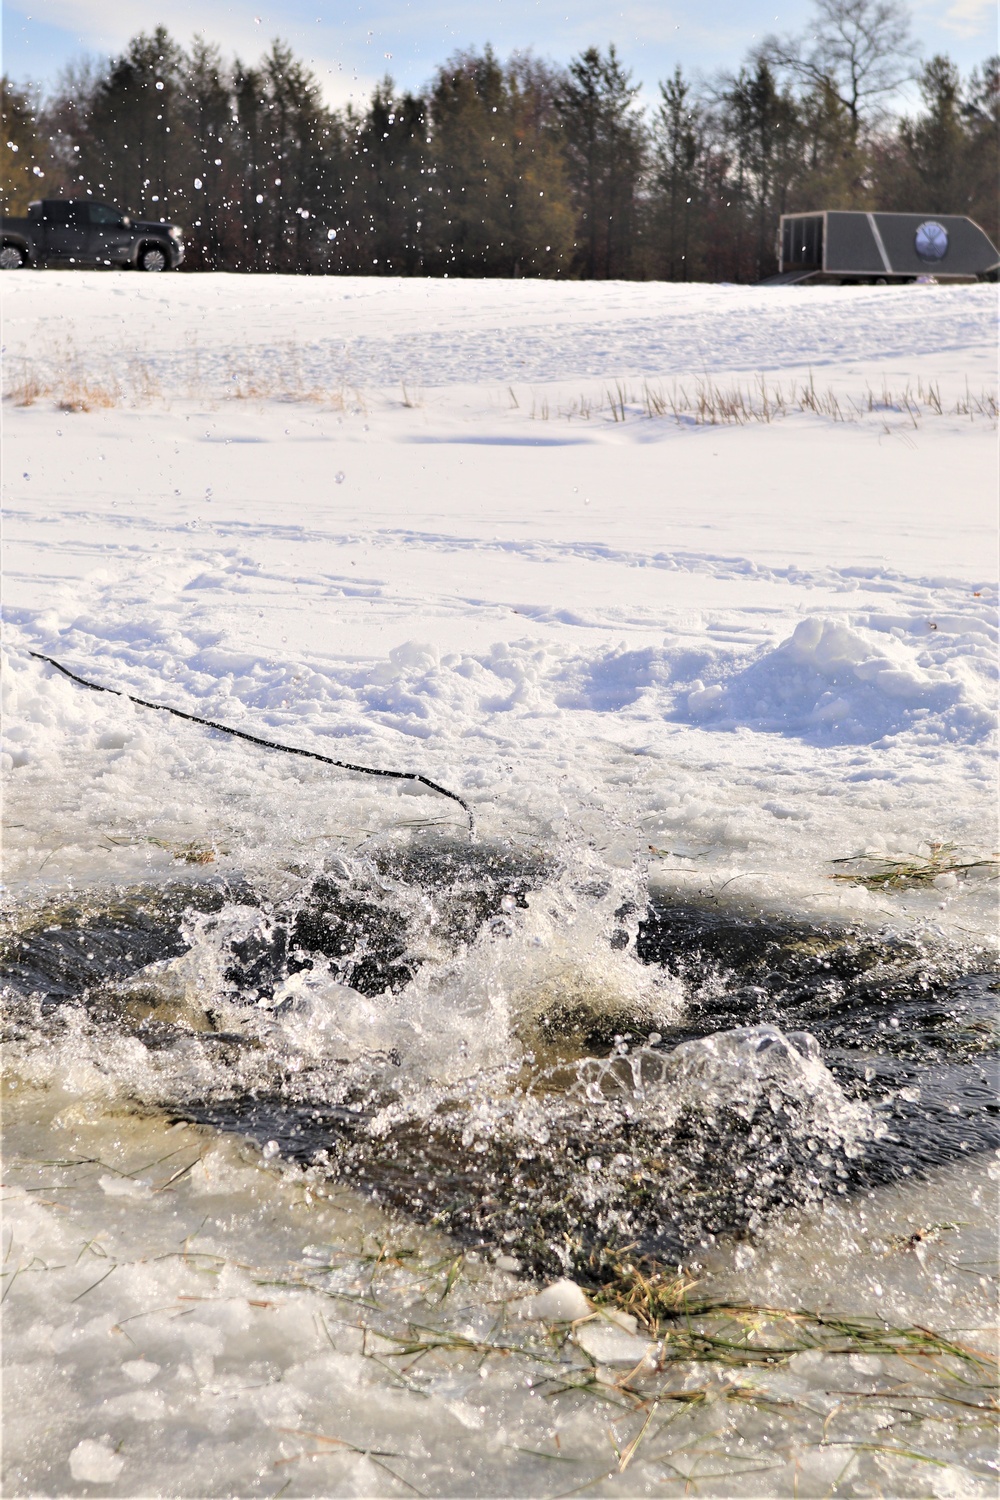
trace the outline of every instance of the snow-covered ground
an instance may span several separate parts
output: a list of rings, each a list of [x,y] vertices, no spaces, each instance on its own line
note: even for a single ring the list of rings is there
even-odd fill
[[[74,685],[28,654],[41,651],[94,681],[326,756],[428,775],[472,803],[481,838],[546,851],[578,848],[669,893],[865,923],[975,948],[995,930],[997,601],[996,293],[994,287],[759,290],[742,288],[23,272],[4,281],[6,879],[15,914],[48,896],[168,876],[192,860],[280,885],[393,829],[464,825],[459,808],[413,784],[369,780],[254,748]],[[12,1330],[4,1344],[32,1416],[15,1414],[7,1372],[8,1493],[212,1494],[561,1493],[592,1483],[592,1493],[987,1493],[976,1437],[954,1422],[925,1464],[858,1420],[841,1447],[768,1407],[742,1433],[754,1463],[782,1443],[780,1467],[715,1481],[706,1454],[734,1451],[733,1403],[705,1407],[632,1458],[630,1416],[609,1446],[606,1413],[526,1396],[523,1369],[442,1367],[429,1387],[386,1374],[329,1288],[360,1297],[366,1271],[349,1246],[381,1232],[376,1209],[350,1198],[313,1228],[304,1189],[236,1159],[223,1141],[166,1197],[126,1176],[174,1149],[162,1123],[126,1114],[139,1063],[104,1070],[82,1040],[42,1057],[15,1050],[7,1158],[17,1164],[5,1213]],[[767,1277],[737,1257],[716,1273],[758,1300],[826,1295],[914,1323],[946,1320],[939,1263],[880,1262],[886,1245],[943,1215],[969,1261],[984,1257],[995,1190],[986,1167],[972,1163],[873,1209],[841,1203],[832,1242],[822,1224],[776,1236]],[[936,879],[884,888],[832,878],[861,854],[941,864]],[[501,1270],[461,1285],[472,1340],[521,1289]],[[804,1401],[831,1381],[824,1366],[771,1381],[773,1400]],[[50,1182],[32,1162],[115,1156],[109,1171]],[[361,1450],[292,1463],[304,1440],[289,1429],[338,1436]],[[286,1269],[316,1241],[338,1261],[329,1283]],[[212,1218],[198,1251],[225,1267],[200,1308],[205,1266],[188,1258],[204,1203]],[[987,1304],[977,1291],[953,1326],[976,1326]],[[269,1275],[295,1283],[274,1301],[252,1289]],[[207,1150],[187,1125],[171,1162]],[[483,1054],[494,1067],[511,1041],[491,1034]],[[879,1371],[860,1364],[845,1379],[858,1391]],[[97,1291],[98,1256],[123,1268]],[[148,1339],[125,1319],[155,1317]]]

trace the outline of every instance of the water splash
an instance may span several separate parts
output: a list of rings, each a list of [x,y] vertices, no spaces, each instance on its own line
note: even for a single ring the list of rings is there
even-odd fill
[[[967,1073],[920,1091],[885,1071],[912,1061],[879,1057],[880,1072],[854,1067],[842,1019],[872,1014],[868,991],[844,989],[852,968],[886,1000],[894,972],[911,1005],[930,1006],[932,958],[875,941],[759,919],[726,928],[718,911],[653,919],[641,861],[608,857],[594,840],[579,839],[558,860],[506,846],[462,851],[444,844],[391,844],[308,875],[276,877],[270,898],[238,886],[185,906],[152,963],[149,940],[136,945],[132,975],[122,959],[104,984],[90,968],[78,1002],[61,1001],[23,992],[13,1008],[12,1065],[27,1079],[55,1082],[82,1095],[166,1110],[253,1137],[277,1157],[311,1165],[470,1240],[514,1250],[527,1266],[582,1272],[608,1248],[632,1243],[653,1256],[679,1258],[723,1232],[759,1228],[774,1207],[844,1191],[879,1163],[904,1172],[914,1136],[943,1141],[938,1157],[968,1148],[971,1110],[952,1102],[981,1088],[976,1062],[960,1063]],[[100,925],[96,914],[90,928],[50,923],[33,941],[77,940]]]

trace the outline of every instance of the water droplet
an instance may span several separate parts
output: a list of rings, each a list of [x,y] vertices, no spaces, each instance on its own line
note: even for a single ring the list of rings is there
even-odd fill
[[[346,477],[344,471],[339,471],[334,475],[335,483],[339,485],[343,483]]]

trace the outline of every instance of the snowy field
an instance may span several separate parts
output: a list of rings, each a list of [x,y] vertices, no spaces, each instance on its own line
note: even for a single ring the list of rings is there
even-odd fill
[[[183,917],[184,951],[113,972],[87,949],[101,1003],[44,1003],[36,981],[15,984],[5,1086],[5,1494],[147,1495],[993,1495],[997,1468],[974,1351],[989,1348],[998,1155],[978,1126],[981,1017],[934,1035],[904,1007],[843,1061],[830,1013],[806,1023],[733,1005],[721,956],[690,970],[634,960],[644,906],[798,925],[829,971],[844,936],[905,958],[914,991],[970,993],[995,962],[997,623],[996,288],[789,289],[26,272],[5,279],[4,840],[9,932],[35,934],[24,972],[55,972],[40,947],[93,914],[187,885],[223,894]],[[679,1210],[675,1256],[696,1297],[854,1319],[842,1353],[757,1317],[782,1357],[730,1362],[602,1303],[569,1250],[536,1246],[464,1160],[522,1159],[593,1127],[593,1153],[557,1193],[597,1226],[618,1223],[633,1126],[672,1141],[680,1111],[700,1109],[713,1130],[731,1103],[783,1119],[788,1190],[695,1232]],[[315,904],[316,880],[378,896],[405,917],[398,984],[366,984],[329,957],[253,989],[276,923]],[[472,805],[478,840],[470,853],[462,809],[413,782],[373,780],[260,749],[72,684],[30,651],[100,683],[329,758],[426,775]],[[491,859],[497,907],[455,936],[453,907],[410,856]],[[901,1166],[905,1142],[862,1186],[853,1166],[928,1101],[970,1138]],[[365,1097],[373,1111],[346,1167],[293,1142]],[[438,1139],[475,1205],[459,1212],[436,1178],[419,1198],[407,1174],[413,1138]],[[561,1267],[592,1293],[565,1304],[525,1301]],[[952,1342],[915,1352],[884,1333],[905,1326]],[[891,1032],[909,1029],[915,1048],[903,1077]],[[772,994],[771,971],[745,970],[746,993]],[[744,1181],[765,1172],[749,1140]]]

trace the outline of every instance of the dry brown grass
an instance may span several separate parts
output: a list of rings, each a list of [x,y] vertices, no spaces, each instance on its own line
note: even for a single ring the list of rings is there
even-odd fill
[[[52,393],[55,405],[59,411],[77,413],[113,408],[126,404],[121,387],[117,382],[106,381],[77,375],[71,375],[58,383]]]
[[[879,389],[869,384],[852,394],[829,385],[819,388],[813,378],[783,381],[760,375],[724,384],[707,376],[669,382],[618,380],[565,402],[546,392],[531,395],[529,416],[534,420],[601,421],[623,424],[638,421],[672,421],[679,426],[766,425],[802,413],[840,423],[876,423],[885,433],[914,431],[928,418],[955,418],[997,426],[999,410],[996,391],[984,389],[976,393],[968,385],[956,399],[944,399],[939,381],[920,379],[892,389],[885,379]],[[23,408],[48,399],[61,411],[86,412],[116,407],[141,408],[173,397],[189,401],[307,404],[354,416],[367,414],[368,404],[360,390],[342,378],[316,381],[299,346],[293,342],[264,356],[250,349],[233,355],[221,366],[207,371],[196,339],[189,340],[183,365],[165,391],[149,360],[136,354],[103,368],[84,363],[72,345],[40,347],[34,357],[8,357],[4,399]],[[423,399],[401,381],[402,406],[421,408]],[[525,410],[527,404],[511,385],[507,388],[511,410]]]
[[[28,407],[48,400],[60,411],[78,413],[113,408],[133,409],[146,407],[166,399],[159,377],[139,357],[129,360],[121,377],[87,370],[76,363],[21,360],[8,370],[2,399],[18,407]],[[257,370],[250,360],[230,363],[223,390],[212,390],[196,372],[174,393],[181,399],[204,400],[214,405],[221,400],[256,403],[278,402],[315,405],[333,411],[361,415],[368,411],[363,394],[340,383],[327,387],[306,382],[293,370],[283,369],[278,372]],[[405,393],[404,406],[416,407],[422,403]]]
[[[19,407],[30,407],[45,398],[50,398],[57,409],[66,412],[86,412],[126,405],[121,387],[117,383],[71,373],[52,379],[46,379],[33,369],[25,367],[12,377],[3,397]]]
[[[831,386],[819,390],[811,374],[807,381],[771,382],[762,374],[749,381],[723,385],[706,376],[690,382],[674,381],[669,386],[644,380],[639,388],[619,380],[596,396],[585,394],[552,411],[547,397],[532,402],[532,419],[590,420],[596,416],[617,423],[646,419],[672,419],[679,425],[701,426],[767,424],[798,413],[807,413],[837,422],[852,423],[875,418],[890,430],[890,421],[902,419],[902,426],[916,428],[924,417],[958,416],[998,424],[997,393],[983,389],[977,396],[967,385],[964,395],[951,404],[942,400],[939,382],[920,380],[894,392],[885,381],[878,391],[869,384],[857,395],[838,394]]]
[[[29,407],[43,400],[51,401],[57,410],[69,413],[89,412],[113,408],[147,406],[161,395],[158,382],[146,364],[137,357],[129,360],[122,378],[86,368],[71,349],[67,357],[57,359],[42,357],[36,360],[21,359],[15,362],[6,382],[3,398],[16,406]]]
[[[4,393],[4,398],[21,407],[30,407],[48,393],[48,388],[35,369],[23,362],[17,365]]]

